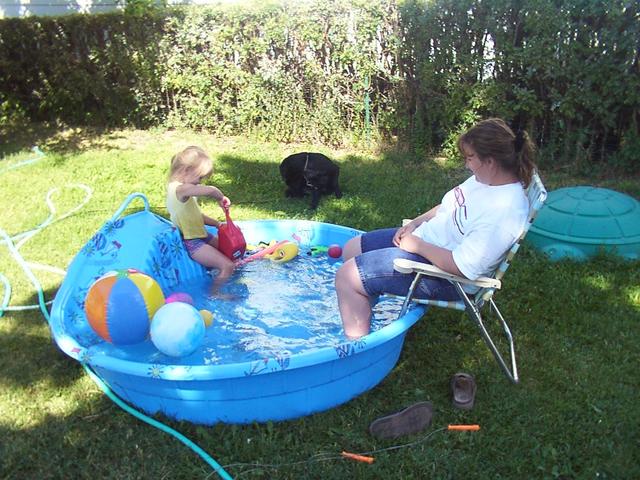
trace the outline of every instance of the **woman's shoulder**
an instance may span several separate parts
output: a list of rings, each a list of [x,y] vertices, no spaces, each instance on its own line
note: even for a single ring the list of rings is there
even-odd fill
[[[475,176],[476,175],[471,175],[465,180],[461,183],[460,182],[459,187],[467,186],[472,185],[480,185],[480,182],[478,182]]]
[[[493,193],[492,197],[498,201],[502,200],[509,203],[513,206],[519,206],[528,205],[528,201],[525,190],[521,183],[511,183],[509,184],[502,185],[497,188],[493,189]]]

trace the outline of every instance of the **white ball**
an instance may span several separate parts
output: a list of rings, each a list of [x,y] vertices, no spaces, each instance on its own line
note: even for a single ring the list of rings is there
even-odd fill
[[[191,305],[181,302],[171,302],[160,307],[153,317],[150,329],[150,336],[153,343],[161,352],[169,356],[178,357],[190,355],[201,345],[205,335],[205,325],[200,312]]]

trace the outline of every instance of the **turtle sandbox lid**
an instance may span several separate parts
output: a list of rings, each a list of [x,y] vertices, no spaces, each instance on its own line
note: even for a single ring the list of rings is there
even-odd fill
[[[640,202],[630,196],[608,189],[589,186],[563,188],[549,192],[547,200],[533,223],[527,236],[527,241],[549,256],[550,260],[559,260],[563,258],[572,258],[578,260],[584,260],[603,250],[623,257],[630,260],[640,259]]]

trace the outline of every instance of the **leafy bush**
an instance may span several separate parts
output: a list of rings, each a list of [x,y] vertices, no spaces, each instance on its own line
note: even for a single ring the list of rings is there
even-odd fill
[[[520,2],[501,0],[486,2],[467,0],[426,2],[418,0],[406,0],[399,8],[407,34],[403,47],[403,57],[413,59],[408,77],[416,86],[407,90],[409,96],[404,115],[411,119],[409,133],[422,139],[426,146],[437,149],[476,118],[492,115],[505,117],[517,128],[527,128],[551,160],[563,159],[578,164],[583,160],[600,163],[622,147],[623,139],[637,136],[640,111],[640,74],[637,40],[640,36],[640,21],[637,2],[576,0],[531,0]],[[638,154],[619,159],[629,167],[638,164]]]
[[[0,66],[0,101],[2,105],[19,105],[33,121],[58,120],[79,124],[118,125],[129,123],[144,125],[150,123],[159,107],[159,80],[156,74],[158,63],[158,45],[162,30],[162,17],[134,17],[116,13],[95,16],[75,15],[60,17],[31,17],[23,19],[8,19],[0,21]]]
[[[384,24],[384,12],[392,7],[388,2],[370,7],[369,2],[359,1],[349,4],[324,0],[320,2],[286,7],[276,3],[255,5],[251,8],[223,7],[204,9],[188,9],[168,19],[163,46],[164,57],[163,88],[169,102],[168,107],[171,123],[231,133],[253,130],[269,137],[288,141],[308,139],[331,144],[342,143],[345,132],[362,131],[365,88],[365,79],[373,75],[384,80],[390,73],[381,63],[382,54],[375,54],[376,45],[381,48],[379,26]],[[385,109],[387,102],[383,100],[376,104],[377,110]]]
[[[131,3],[127,12],[102,15],[0,20],[0,110],[4,118],[63,121],[69,123],[111,125],[125,124],[188,127],[226,134],[252,133],[283,141],[306,140],[334,144],[392,135],[426,153],[452,153],[452,142],[459,132],[483,116],[503,116],[516,128],[526,128],[537,141],[548,163],[562,161],[578,166],[610,162],[629,171],[637,170],[640,114],[639,4],[622,0],[495,0],[491,2],[476,0],[325,0],[297,3],[284,0],[241,5],[160,9],[162,2],[143,0]]]

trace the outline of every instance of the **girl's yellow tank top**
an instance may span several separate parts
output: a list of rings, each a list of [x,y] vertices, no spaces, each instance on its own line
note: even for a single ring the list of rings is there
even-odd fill
[[[204,226],[203,216],[200,210],[195,197],[191,197],[185,202],[181,202],[177,196],[176,190],[182,183],[177,181],[169,182],[167,190],[167,196],[166,203],[170,216],[171,221],[178,227],[181,232],[184,239],[207,238],[207,233]]]

